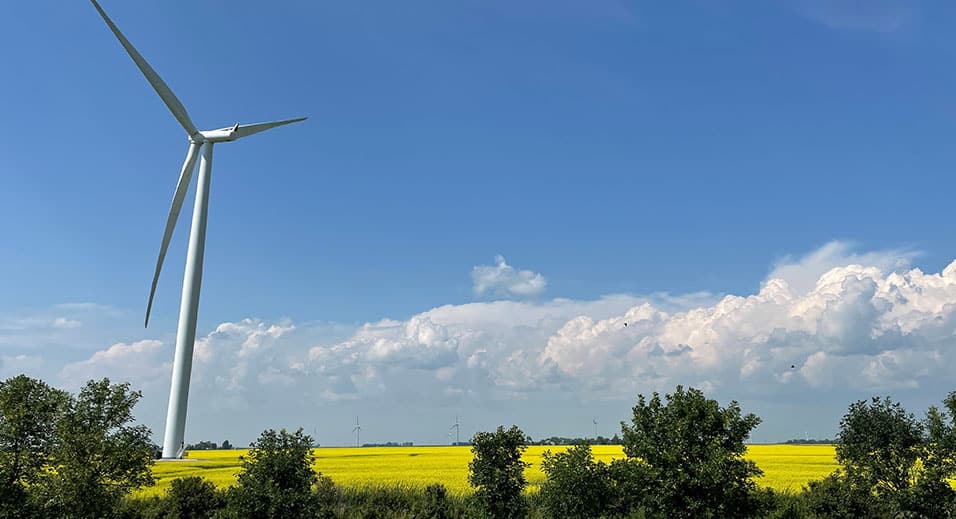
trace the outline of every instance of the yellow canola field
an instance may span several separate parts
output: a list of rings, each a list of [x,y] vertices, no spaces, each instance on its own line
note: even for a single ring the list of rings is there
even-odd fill
[[[467,481],[468,463],[473,458],[469,447],[434,446],[430,447],[326,448],[315,449],[316,458],[315,469],[330,477],[336,484],[357,487],[371,485],[397,485],[421,487],[434,483],[442,483],[454,494],[466,494],[472,491]],[[747,457],[755,462],[765,472],[757,483],[777,490],[799,491],[807,481],[824,477],[836,468],[834,447],[830,445],[753,445],[748,448]],[[172,479],[189,476],[203,476],[222,488],[233,484],[240,467],[239,457],[247,452],[243,450],[191,451],[188,460],[156,463],[152,469],[157,481],[156,486],[140,491],[139,495],[145,496],[163,494]],[[567,447],[531,446],[525,453],[524,460],[532,465],[525,472],[532,491],[544,480],[540,467],[544,450],[561,451]],[[596,459],[607,462],[624,456],[621,446],[594,446],[592,450]]]

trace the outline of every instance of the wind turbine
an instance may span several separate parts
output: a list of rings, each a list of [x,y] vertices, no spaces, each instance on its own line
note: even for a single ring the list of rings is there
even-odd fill
[[[454,429],[456,434],[455,439],[455,445],[457,446],[460,442],[459,438],[460,428],[459,419],[457,415],[456,416],[455,422],[449,429],[449,436],[451,430]]]
[[[598,435],[598,422],[596,418],[592,418],[592,422],[594,426],[594,440],[597,441]]]
[[[232,141],[277,127],[305,120],[305,117],[271,122],[242,125],[236,122],[235,126],[201,132],[193,123],[183,105],[167,85],[115,25],[96,0],[90,1],[150,84],[187,133],[189,146],[170,208],[150,290],[144,325],[147,326],[158,280],[165,256],[201,150],[202,154],[187,255],[181,302],[162,458],[179,458],[182,453],[188,395],[202,275],[210,182],[214,144]]]
[[[356,447],[360,447],[360,437],[361,427],[359,424],[359,420],[357,416],[356,419],[356,424],[352,431],[356,433]]]

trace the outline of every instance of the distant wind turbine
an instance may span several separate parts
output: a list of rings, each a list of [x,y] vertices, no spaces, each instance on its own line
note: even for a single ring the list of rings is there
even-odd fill
[[[356,447],[360,447],[360,437],[361,427],[359,424],[359,420],[357,416],[356,419],[356,424],[352,431],[353,432],[355,432],[356,436]]]
[[[201,150],[202,154],[183,285],[172,377],[162,456],[167,459],[180,457],[184,447],[183,441],[202,274],[212,161],[214,144],[232,141],[277,127],[305,120],[305,117],[272,122],[242,125],[237,123],[233,126],[216,130],[200,131],[193,123],[183,105],[168,86],[119,30],[96,0],[90,1],[150,84],[187,133],[189,146],[170,208],[149,295],[144,324],[148,326],[150,313],[161,268]]]
[[[449,434],[450,436],[450,432],[453,428],[455,431],[455,445],[458,445],[460,442],[459,435],[460,431],[460,427],[459,420],[458,416],[456,414],[455,422],[449,429]]]
[[[594,437],[595,441],[597,440],[598,436],[598,422],[596,418],[592,419],[592,420],[594,428]]]

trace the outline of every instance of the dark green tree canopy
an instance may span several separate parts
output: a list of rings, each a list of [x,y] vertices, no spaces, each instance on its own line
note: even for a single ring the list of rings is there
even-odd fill
[[[296,432],[265,430],[251,446],[250,454],[242,458],[242,470],[237,477],[237,485],[230,490],[228,496],[230,510],[234,515],[244,518],[291,518],[308,517],[319,506],[311,489],[319,480],[319,475],[312,467],[315,458],[311,446],[313,440],[299,428]]]
[[[64,517],[99,517],[108,515],[125,495],[133,490],[153,483],[151,468],[153,451],[150,439],[150,431],[145,425],[134,425],[133,409],[142,396],[138,391],[130,391],[128,383],[112,384],[105,378],[99,381],[89,381],[69,403],[57,426],[58,444],[52,460],[57,469],[43,482],[57,515]]]
[[[49,465],[56,442],[56,423],[69,400],[69,395],[65,392],[51,387],[42,381],[21,375],[0,382],[0,480],[0,484],[21,487],[35,482],[45,467]]]
[[[927,439],[926,452],[923,461],[927,469],[936,472],[939,477],[950,478],[956,471],[956,392],[951,392],[943,401],[943,411],[933,405],[928,410],[925,425]]]
[[[657,493],[655,500],[670,517],[749,517],[758,513],[759,503],[755,500],[756,486],[751,478],[762,473],[754,463],[743,458],[750,433],[761,421],[753,414],[743,415],[736,401],[723,408],[715,400],[709,399],[698,389],[678,387],[663,399],[655,392],[649,401],[641,394],[633,411],[632,424],[622,423],[624,451],[627,457],[647,465],[656,480],[653,491]]]
[[[849,477],[874,490],[899,491],[911,486],[914,464],[923,454],[923,425],[899,403],[887,398],[874,397],[869,401],[858,401],[850,405],[841,421],[836,450],[837,458]]]
[[[544,507],[553,519],[575,519],[585,517],[598,517],[605,513],[613,500],[611,474],[609,466],[593,459],[590,445],[583,444],[574,446],[563,452],[553,453],[545,451],[541,466],[547,478],[541,486],[539,494]]]
[[[173,480],[167,492],[167,496],[169,511],[169,516],[181,519],[207,519],[213,517],[216,511],[222,507],[222,496],[213,483],[201,477],[192,476],[184,478],[178,478]]]
[[[526,482],[524,470],[527,465],[521,458],[527,446],[527,437],[516,425],[506,430],[500,425],[495,432],[480,432],[475,434],[472,441],[473,460],[469,463],[469,483],[477,489],[475,495],[485,512],[494,519],[507,519],[523,517],[528,507],[522,495]]]

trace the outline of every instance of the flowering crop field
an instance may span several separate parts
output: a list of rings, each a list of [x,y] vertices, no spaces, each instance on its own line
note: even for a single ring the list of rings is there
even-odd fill
[[[338,448],[315,448],[316,460],[315,469],[332,478],[335,483],[345,486],[363,486],[398,485],[412,487],[422,487],[434,483],[442,483],[454,494],[466,494],[472,491],[467,481],[468,463],[473,458],[469,447],[434,446],[428,447]],[[748,447],[747,457],[755,461],[765,474],[757,480],[758,484],[778,490],[799,491],[807,481],[824,477],[836,468],[834,447],[830,445],[753,445]],[[157,481],[155,486],[139,491],[141,496],[164,494],[172,479],[189,476],[203,476],[222,488],[233,484],[240,467],[240,456],[247,452],[243,450],[218,450],[214,451],[191,451],[187,460],[156,463],[152,468]],[[532,446],[525,452],[524,459],[532,465],[525,471],[530,488],[533,492],[544,478],[540,468],[542,453],[547,450],[560,451],[567,447]],[[607,462],[624,456],[621,446],[593,446],[592,450],[596,459]]]

